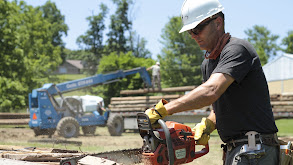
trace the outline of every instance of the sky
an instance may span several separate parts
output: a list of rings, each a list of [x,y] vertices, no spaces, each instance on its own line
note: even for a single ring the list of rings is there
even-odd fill
[[[293,12],[292,8],[293,4],[293,0],[284,0],[280,1],[270,0],[218,0],[224,7],[223,13],[225,14],[225,28],[232,36],[244,39],[247,38],[245,31],[252,28],[255,25],[265,26],[272,34],[281,36],[280,37],[277,44],[281,44],[282,39],[287,36],[288,31],[293,30],[293,22],[292,20]],[[156,59],[158,54],[160,54],[162,46],[160,42],[163,28],[169,21],[172,16],[181,16],[181,7],[184,0],[133,0],[134,4],[130,10],[130,14],[133,24],[132,29],[138,33],[139,35],[147,40],[146,48],[152,53],[152,58]],[[110,10],[105,23],[107,28],[109,25],[109,16],[115,13],[116,7],[112,2],[112,0],[52,0],[65,18],[65,22],[69,28],[67,36],[62,37],[65,43],[65,47],[74,50],[80,49],[79,48],[75,41],[80,35],[84,35],[88,28],[88,21],[85,19],[89,16],[96,15],[100,13],[99,5],[102,3],[106,4]],[[28,5],[37,6],[44,5],[47,0],[24,0]]]

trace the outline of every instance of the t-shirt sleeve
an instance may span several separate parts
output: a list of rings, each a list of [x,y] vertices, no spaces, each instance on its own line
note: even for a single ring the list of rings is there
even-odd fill
[[[252,66],[252,58],[246,48],[241,45],[232,45],[223,50],[223,51],[220,56],[220,58],[217,66],[214,70],[213,73],[224,73],[229,75],[233,77],[237,83],[240,83],[250,70]]]

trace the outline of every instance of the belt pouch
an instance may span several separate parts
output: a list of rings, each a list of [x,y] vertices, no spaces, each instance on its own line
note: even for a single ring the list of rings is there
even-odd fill
[[[290,141],[286,144],[288,145],[280,145],[280,157],[279,155],[280,163],[278,164],[283,165],[293,165],[293,147]]]

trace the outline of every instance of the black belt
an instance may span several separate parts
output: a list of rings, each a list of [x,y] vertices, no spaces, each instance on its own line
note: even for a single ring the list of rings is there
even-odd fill
[[[259,134],[255,136],[256,143],[258,143],[259,145],[259,143],[271,146],[277,146],[279,145],[277,135],[275,134]],[[248,137],[246,136],[242,136],[242,137],[229,140],[226,144],[229,146],[234,147],[245,144],[249,143],[248,142]]]

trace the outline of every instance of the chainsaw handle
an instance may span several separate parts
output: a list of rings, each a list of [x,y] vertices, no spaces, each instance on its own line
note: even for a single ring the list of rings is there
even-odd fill
[[[209,144],[204,145],[205,147],[200,151],[195,152],[195,158],[194,159],[198,158],[205,155],[209,152]]]
[[[151,136],[162,143],[165,143],[164,140],[158,137],[154,134],[154,131],[151,125],[150,119],[149,119],[148,115],[147,115],[144,113],[137,113],[137,117],[138,129],[140,134],[143,139],[145,135],[149,133]]]
[[[168,154],[169,160],[169,165],[174,165],[175,160],[174,155],[174,151],[173,149],[171,136],[168,128],[164,121],[161,119],[159,119],[158,122],[161,126],[164,132],[166,138],[166,142]]]

